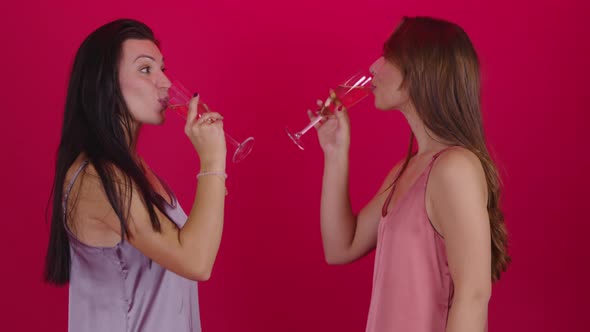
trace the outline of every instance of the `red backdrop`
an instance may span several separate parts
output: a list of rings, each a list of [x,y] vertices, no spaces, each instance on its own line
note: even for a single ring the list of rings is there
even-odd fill
[[[204,331],[364,331],[371,289],[373,254],[347,266],[328,266],[323,260],[319,228],[319,202],[323,158],[314,133],[305,138],[309,149],[300,152],[284,134],[284,125],[303,126],[306,121],[305,110],[326,94],[327,89],[380,55],[382,44],[403,15],[428,15],[456,21],[469,33],[479,53],[483,72],[483,106],[488,139],[505,183],[504,209],[510,235],[513,264],[493,290],[489,320],[490,331],[582,331],[588,311],[590,251],[587,246],[590,225],[586,210],[589,184],[586,123],[590,118],[581,97],[588,78],[588,46],[587,5],[580,1],[448,1],[422,0],[408,1],[374,0],[363,5],[357,1],[171,1],[34,1],[5,1],[0,6],[2,96],[5,103],[0,129],[2,148],[2,261],[0,309],[0,331],[65,331],[67,324],[67,288],[53,288],[42,283],[41,275],[48,234],[45,214],[59,138],[67,79],[75,51],[85,36],[105,22],[122,17],[138,18],[152,27],[161,41],[169,70],[225,116],[226,129],[238,139],[253,135],[257,143],[250,157],[241,164],[229,165],[227,215],[222,244],[211,280],[200,284],[201,313]],[[356,211],[368,201],[393,163],[404,156],[409,132],[404,118],[395,112],[377,112],[370,97],[352,110],[351,197]],[[144,130],[140,146],[148,163],[168,181],[186,207],[191,206],[199,163],[178,119],[170,117],[164,126]]]

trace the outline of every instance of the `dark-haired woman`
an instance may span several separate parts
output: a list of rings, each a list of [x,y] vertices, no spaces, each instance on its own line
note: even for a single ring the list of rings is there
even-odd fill
[[[164,123],[170,83],[165,74],[164,60],[152,31],[143,23],[133,20],[122,19],[106,24],[90,34],[84,41],[77,52],[71,73],[67,95],[61,139],[58,151],[54,183],[51,230],[45,270],[45,281],[59,285],[69,283],[69,331],[201,331],[196,281],[208,280],[220,245],[224,217],[226,149],[221,115],[210,112],[197,119],[196,114],[197,96],[191,100],[185,131],[200,158],[199,182],[193,204],[187,216],[172,192],[137,153],[136,147],[143,124],[158,125]]]

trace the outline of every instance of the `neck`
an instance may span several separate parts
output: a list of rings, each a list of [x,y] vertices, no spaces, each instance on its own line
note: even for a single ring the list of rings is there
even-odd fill
[[[419,117],[415,108],[411,103],[400,109],[400,110],[404,115],[416,139],[418,146],[417,156],[425,155],[436,152],[451,145],[440,138],[430,131]]]
[[[132,155],[133,159],[139,164],[140,160],[140,158],[137,151],[137,144],[140,132],[141,126],[141,124],[135,123],[134,123],[130,126],[131,132],[131,143],[129,136],[127,139],[127,143],[129,146],[129,150]]]

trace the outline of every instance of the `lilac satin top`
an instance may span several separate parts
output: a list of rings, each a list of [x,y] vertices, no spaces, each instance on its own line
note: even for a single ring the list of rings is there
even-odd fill
[[[66,225],[70,246],[71,264],[69,290],[69,331],[82,332],[98,331],[113,332],[132,332],[138,331],[147,332],[172,331],[179,332],[201,332],[197,287],[197,283],[169,271],[148,258],[126,241],[122,241],[113,247],[93,247],[80,242]],[[165,214],[180,228],[185,224],[187,216],[174,197],[173,204],[167,206]],[[64,206],[72,186],[80,172],[89,162],[83,162],[71,181],[64,196]]]

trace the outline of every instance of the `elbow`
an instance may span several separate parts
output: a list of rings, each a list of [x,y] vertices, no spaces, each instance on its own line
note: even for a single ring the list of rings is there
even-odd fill
[[[199,282],[208,281],[211,275],[211,271],[204,271],[191,274],[190,280],[191,278],[191,280]]]
[[[465,302],[472,303],[488,304],[491,297],[491,284],[489,285],[483,285],[472,287],[468,289],[457,290],[455,296],[459,300],[461,300]]]
[[[337,261],[330,257],[326,256],[325,255],[325,260],[326,264],[331,265],[339,265]]]
[[[479,289],[474,292],[473,295],[474,300],[477,301],[482,302],[488,304],[491,298],[491,287],[485,287],[480,289]]]
[[[471,293],[471,297],[476,301],[478,301],[488,303],[491,298],[492,287],[491,282],[489,282],[477,287],[474,287],[473,291]]]
[[[200,282],[209,280],[211,276],[212,272],[212,265],[206,264],[208,265],[201,265],[193,267],[188,274],[187,278],[194,281]]]
[[[324,256],[325,262],[329,265],[342,265],[346,264],[350,262],[344,255],[337,255],[332,253],[332,254],[326,252]]]

